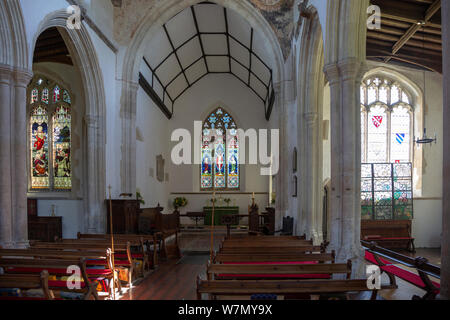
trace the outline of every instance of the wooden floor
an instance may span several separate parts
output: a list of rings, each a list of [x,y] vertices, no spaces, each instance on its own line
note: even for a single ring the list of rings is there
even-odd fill
[[[196,300],[196,279],[199,274],[205,279],[206,264],[209,259],[210,238],[206,232],[202,235],[191,233],[183,233],[180,237],[179,241],[183,256],[180,260],[171,260],[162,262],[157,270],[150,274],[130,291],[123,296],[123,300]],[[410,300],[413,295],[425,295],[424,291],[398,278],[399,289],[383,290],[379,293],[380,299],[387,300]],[[431,263],[440,265],[440,252],[436,249],[418,249],[415,256],[422,256],[428,258]],[[222,238],[223,234],[219,233],[214,240],[214,244],[216,249]],[[357,297],[349,297],[352,299],[358,299],[369,300],[369,295],[363,294]],[[383,284],[388,282],[387,276],[383,276]]]

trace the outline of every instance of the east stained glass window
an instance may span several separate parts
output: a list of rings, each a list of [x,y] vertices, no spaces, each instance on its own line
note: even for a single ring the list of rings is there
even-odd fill
[[[240,182],[239,179],[239,143],[236,124],[232,117],[223,108],[219,107],[209,115],[203,124],[202,144],[201,183],[201,189],[239,189]]]
[[[31,83],[32,89],[30,95],[30,154],[31,164],[30,162],[31,190],[45,190],[49,191],[54,190],[71,190],[72,186],[71,155],[71,136],[72,129],[71,124],[70,95],[68,91],[61,89],[61,86],[48,79],[37,78]],[[50,91],[52,94],[52,101],[49,100]],[[61,91],[63,92],[63,100],[60,99]]]
[[[394,81],[383,77],[376,76],[364,80],[361,86],[361,94],[362,108],[361,112],[362,138],[362,161],[369,163],[405,163],[412,161],[412,141],[413,137],[412,130],[413,108],[410,104],[411,100],[410,95],[401,85]]]

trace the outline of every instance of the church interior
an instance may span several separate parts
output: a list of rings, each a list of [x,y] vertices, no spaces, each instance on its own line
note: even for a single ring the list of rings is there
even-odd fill
[[[433,0],[0,0],[0,193],[0,300],[449,300],[450,281],[450,139],[450,71],[450,0]]]

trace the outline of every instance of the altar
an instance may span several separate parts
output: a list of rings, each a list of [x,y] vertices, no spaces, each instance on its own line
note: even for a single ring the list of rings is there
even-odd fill
[[[239,215],[239,207],[215,207],[214,214],[214,225],[218,226],[222,225],[221,222],[221,217],[225,215]],[[204,207],[203,210],[206,214],[205,219],[205,225],[211,225],[212,207]]]

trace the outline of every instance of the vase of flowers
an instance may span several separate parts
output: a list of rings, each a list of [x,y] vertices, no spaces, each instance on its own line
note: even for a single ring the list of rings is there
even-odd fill
[[[174,199],[173,205],[176,211],[177,210],[180,208],[181,208],[185,207],[188,203],[187,199],[184,197],[178,197]]]
[[[230,205],[231,199],[229,198],[225,198],[224,201],[227,205],[228,208]]]

